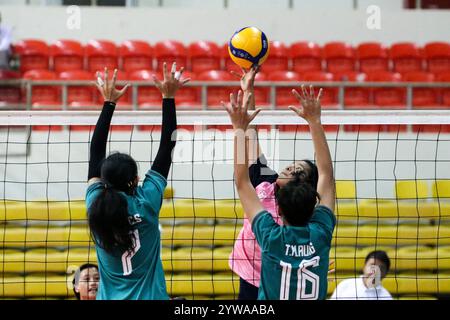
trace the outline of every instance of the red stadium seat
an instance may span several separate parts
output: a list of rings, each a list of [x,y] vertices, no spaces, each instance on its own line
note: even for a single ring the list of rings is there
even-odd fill
[[[441,96],[442,100],[441,104],[446,107],[450,107],[450,88],[442,88],[441,92]],[[439,82],[445,82],[450,83],[450,72],[445,72],[438,75],[437,80]]]
[[[209,87],[207,91],[208,92],[207,103],[209,109],[222,109],[221,101],[228,102],[230,93],[237,93],[238,89],[239,88],[227,86],[219,86],[215,87]],[[203,72],[198,75],[197,80],[202,81],[209,81],[213,82],[224,81],[237,81],[229,72],[218,70],[212,70]]]
[[[131,72],[129,76],[129,80],[134,81],[145,81],[151,84],[151,86],[141,86],[137,88],[138,94],[138,98],[137,103],[139,108],[147,109],[161,108],[161,93],[153,84],[153,74],[160,78],[160,75],[156,72],[152,70],[136,70],[138,71]]]
[[[321,101],[322,106],[326,109],[336,109],[338,106],[338,89],[331,87],[324,87],[323,89]],[[334,77],[331,73],[320,71],[314,71],[310,72],[305,72],[301,77],[301,81],[305,81],[305,85],[309,90],[309,82],[330,82],[334,81]],[[316,86],[316,91],[318,92],[320,86]]]
[[[88,71],[95,72],[99,71],[103,71],[106,66],[111,71],[118,68],[118,51],[115,43],[107,40],[90,40],[86,46],[87,66]]]
[[[322,55],[321,48],[316,44],[312,42],[296,42],[291,45],[290,50],[290,56],[292,60],[293,66],[293,71],[301,73],[311,71],[322,71]]]
[[[405,73],[415,71],[422,71],[422,56],[417,46],[413,43],[404,42],[402,43],[397,43],[392,45],[390,49],[390,55],[393,62],[393,68],[394,72]]]
[[[20,41],[14,44],[14,50],[16,54],[20,56],[20,72],[24,73],[30,70],[44,70],[49,68],[49,48],[45,41],[39,40],[30,39]]]
[[[384,87],[377,87],[372,89],[373,97],[373,101],[375,105],[379,108],[388,109],[406,109],[406,91],[404,88]],[[403,79],[399,73],[385,72],[381,71],[369,74],[368,75],[367,81],[372,82],[392,82],[394,83],[399,82]],[[401,125],[384,125],[382,126],[377,126],[379,131],[390,131],[394,132],[401,131],[406,131],[407,126]]]
[[[42,104],[49,103],[49,104],[60,103],[60,98],[59,89],[57,86],[37,85],[32,87],[32,104],[38,103]],[[57,80],[57,76],[54,72],[47,70],[32,70],[26,72],[23,77],[24,79],[31,80],[39,81],[46,80]]]
[[[427,63],[428,71],[437,74],[445,72],[450,72],[450,43],[444,42],[433,42],[425,45],[424,48],[425,56]]]
[[[412,104],[415,109],[425,109],[429,108],[434,109],[439,108],[439,90],[434,88],[426,87],[421,87],[417,88],[413,88],[413,97]],[[420,72],[411,72],[403,75],[403,81],[408,82],[432,82],[435,80],[435,76],[431,73],[418,71]],[[412,127],[415,132],[419,131],[422,132],[436,132],[437,128],[433,125],[413,125]]]
[[[276,71],[283,71],[288,70],[289,66],[289,49],[284,44],[279,41],[271,41],[269,48],[269,55],[265,62],[261,65],[261,70],[267,74]]]
[[[20,104],[21,100],[21,90],[20,85],[0,85],[0,106],[4,106],[10,104]],[[16,80],[22,78],[18,72],[6,70],[0,70],[0,80]]]
[[[234,93],[236,95],[239,88],[235,87],[225,86],[219,86],[215,87],[209,87],[207,91],[207,105],[208,109],[218,109],[222,110],[223,108],[221,104],[221,100],[228,104],[230,97],[230,93]],[[209,81],[213,82],[224,81],[236,81],[235,77],[230,74],[229,72],[220,70],[213,70],[211,71],[204,71],[198,75],[197,80],[202,81]],[[210,129],[226,130],[232,127],[228,125],[213,125],[207,127]]]
[[[325,44],[323,50],[325,61],[326,61],[327,71],[335,73],[338,72],[351,71],[355,70],[355,63],[354,50],[351,45],[347,44],[343,42],[332,42]]]
[[[389,66],[388,53],[386,48],[382,44],[375,42],[360,43],[357,48],[357,56],[359,63],[359,70],[366,73],[370,72],[385,71],[389,71]]]
[[[270,88],[268,87],[262,87],[254,86],[255,103],[258,108],[268,108],[270,105]],[[266,74],[262,72],[258,72],[256,75],[255,80],[255,84],[256,84],[261,81],[268,81],[268,78]]]
[[[198,109],[201,108],[201,89],[197,87],[192,87],[183,87],[177,92],[176,97],[177,108],[182,107],[186,107]],[[197,80],[197,77],[195,73],[188,71],[184,71],[181,79],[185,79],[190,78],[192,82]]]
[[[383,108],[394,109],[403,109],[406,107],[405,100],[405,89],[401,88],[385,87],[378,87],[373,89],[373,97],[375,105]],[[373,82],[400,82],[402,78],[399,73],[383,72],[377,72],[368,74],[368,81]]]
[[[299,73],[290,71],[276,71],[268,75],[268,80],[275,82],[292,82],[292,86],[286,87],[280,87],[276,89],[276,108],[281,109],[287,109],[287,106],[294,105],[298,104],[298,100],[294,97],[292,93],[292,89],[299,88],[300,84],[301,77]]]
[[[223,67],[225,70],[226,71],[230,72],[231,71],[241,72],[241,67],[239,66],[235,63],[233,61],[230,57],[228,49],[228,43],[225,43],[222,47],[221,51],[221,55]]]
[[[84,50],[82,45],[78,41],[70,40],[59,40],[51,45],[50,50],[51,55],[53,58],[53,70],[58,73],[60,72],[74,70],[80,70],[84,69]]]
[[[209,41],[196,41],[198,42],[191,43],[188,48],[188,52],[190,63],[190,70],[199,73],[204,71],[215,70],[219,70],[221,67],[220,62],[221,52],[219,47],[216,43]]]
[[[327,72],[319,71],[312,71],[304,73],[301,77],[302,79],[302,85],[303,83],[309,92],[310,82],[333,82],[334,78],[333,74]],[[338,102],[338,88],[330,87],[323,87],[321,102],[323,109],[336,109],[339,107]],[[325,131],[330,132],[336,132],[339,128],[339,126],[333,125],[324,125]],[[315,85],[315,94],[317,95],[321,86]],[[301,126],[303,131],[308,131],[307,126]],[[298,100],[296,104],[297,105],[299,104]]]
[[[81,105],[90,109],[92,109],[95,105],[98,109],[98,104],[95,100],[95,94],[97,89],[91,85],[87,86],[68,86],[67,91],[67,102],[69,107],[73,106],[78,108]],[[72,70],[70,71],[66,71],[59,74],[59,79],[67,81],[91,81],[95,79],[92,73],[84,70]]]
[[[153,58],[154,54],[153,49],[147,42],[138,40],[127,40],[122,43],[119,48],[119,54],[122,59],[122,69],[127,72],[146,69],[147,70],[153,70]]]
[[[428,107],[435,108],[439,103],[438,99],[439,95],[438,90],[428,87],[422,88],[413,88],[413,98],[412,103],[413,107]],[[435,76],[431,73],[419,71],[417,72],[413,72],[407,73],[403,75],[402,80],[406,82],[434,82]]]
[[[178,69],[182,67],[187,68],[187,50],[184,44],[178,41],[172,41],[169,40],[165,41],[157,42],[154,47],[155,51],[155,56],[157,65],[156,70],[160,71],[162,70],[163,62],[166,62],[169,70],[173,62],[177,62],[177,67]]]
[[[33,86],[32,91],[31,108],[35,110],[61,110],[60,91],[57,86],[40,85],[38,86]],[[23,76],[24,79],[31,80],[39,81],[52,80],[57,80],[57,76],[54,72],[46,70],[31,70],[26,72]],[[46,131],[50,129],[58,131],[62,130],[62,126],[32,126],[33,130],[42,130]],[[25,99],[26,97],[24,94],[23,96]]]
[[[370,91],[368,88],[360,87],[346,87],[344,93],[344,103],[345,109],[354,109],[367,108],[370,104]],[[366,81],[367,77],[366,73],[354,72],[349,72],[343,73],[334,74],[334,80],[337,81],[360,82]]]

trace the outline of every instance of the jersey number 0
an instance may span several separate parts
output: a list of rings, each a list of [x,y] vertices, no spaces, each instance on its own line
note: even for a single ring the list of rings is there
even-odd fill
[[[133,231],[134,236],[133,241],[133,249],[125,252],[122,256],[123,275],[126,276],[130,275],[133,271],[131,261],[132,258],[140,248],[141,247],[140,242],[138,228]]]

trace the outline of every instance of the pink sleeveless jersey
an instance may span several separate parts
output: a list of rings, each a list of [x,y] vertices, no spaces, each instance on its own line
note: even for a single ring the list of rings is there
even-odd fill
[[[254,286],[259,287],[261,266],[261,250],[257,242],[250,223],[248,219],[244,217],[244,224],[239,234],[229,258],[229,265],[232,271],[233,271],[243,279]],[[257,194],[264,208],[271,214],[275,221],[280,225],[282,224],[282,220],[278,213],[275,197],[275,189],[276,183],[263,182],[255,188]]]

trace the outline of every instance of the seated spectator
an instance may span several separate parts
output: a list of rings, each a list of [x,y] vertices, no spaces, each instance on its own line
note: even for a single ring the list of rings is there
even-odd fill
[[[0,15],[0,69],[9,69],[10,67],[9,62],[10,64],[11,52],[11,43],[12,41],[11,28],[3,25],[1,25],[1,12]]]
[[[98,290],[99,278],[98,266],[94,264],[87,263],[80,266],[75,273],[72,283],[75,296],[79,300],[96,300],[97,290]]]
[[[365,265],[363,271],[363,275],[357,278],[347,279],[339,283],[336,288],[330,299],[335,300],[392,300],[392,296],[390,294],[381,284],[381,280],[385,278],[390,268],[390,260],[385,251],[373,251],[368,254],[365,260]]]

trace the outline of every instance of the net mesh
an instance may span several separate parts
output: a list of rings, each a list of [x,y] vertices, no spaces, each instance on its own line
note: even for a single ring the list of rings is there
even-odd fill
[[[450,296],[450,135],[445,122],[437,125],[428,125],[418,122],[416,118],[399,119],[388,125],[383,121],[362,126],[354,124],[365,123],[361,116],[340,127],[332,122],[327,128],[327,136],[332,156],[337,188],[336,225],[330,259],[335,260],[335,273],[331,274],[327,292],[331,294],[342,279],[358,277],[361,273],[366,255],[372,250],[386,250],[391,260],[391,269],[382,284],[396,299],[441,298]],[[22,121],[0,128],[0,298],[53,298],[64,299],[73,297],[72,284],[73,273],[82,263],[96,263],[96,254],[88,232],[84,199],[88,164],[89,143],[92,135],[92,120],[86,121],[66,116],[59,127],[48,118],[24,127],[30,117],[23,116]],[[162,245],[162,258],[169,295],[197,299],[236,299],[239,289],[239,277],[229,269],[229,255],[243,223],[243,212],[234,187],[232,166],[233,148],[232,133],[222,126],[223,116],[189,130],[180,130],[160,216]],[[278,171],[298,159],[313,159],[314,153],[310,136],[305,126],[294,126],[289,123],[271,123],[269,116],[259,128],[260,143],[271,167]],[[141,126],[146,122],[136,116],[113,125],[109,136],[108,151],[128,152],[138,163],[140,176],[144,176],[157,152],[160,134],[158,126]],[[154,119],[153,125],[161,120]]]

